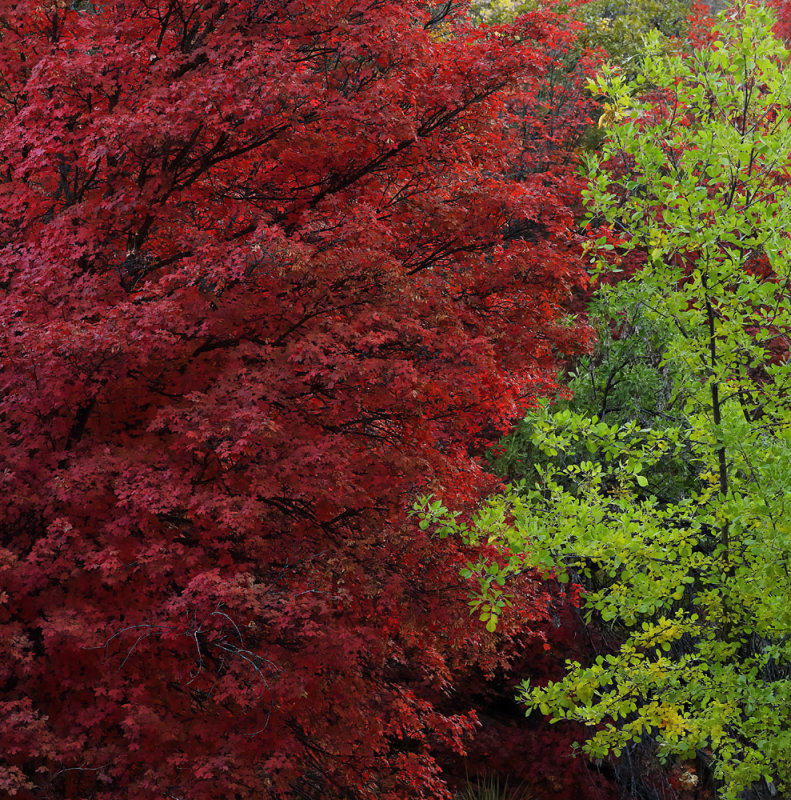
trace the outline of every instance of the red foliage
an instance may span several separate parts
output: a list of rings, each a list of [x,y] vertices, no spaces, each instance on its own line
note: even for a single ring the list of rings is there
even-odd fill
[[[484,35],[465,29],[464,17],[432,21],[419,0],[124,0],[96,3],[53,0],[6,0],[0,11],[0,519],[0,753],[0,792],[26,796],[91,798],[442,797],[446,791],[433,756],[438,748],[461,750],[476,718],[468,708],[440,711],[459,674],[472,667],[488,671],[509,658],[511,636],[544,619],[546,598],[541,585],[525,577],[515,609],[497,640],[466,618],[458,569],[467,556],[457,544],[434,540],[405,521],[404,509],[417,489],[438,489],[462,502],[488,483],[471,452],[553,381],[555,354],[577,346],[582,333],[563,322],[564,304],[582,276],[570,230],[577,187],[566,147],[585,118],[575,82],[544,91],[571,36],[545,11],[522,18],[516,27]]]
[[[464,696],[474,696],[481,726],[462,764],[453,761],[445,768],[449,779],[463,786],[471,775],[497,775],[509,781],[509,786],[524,786],[535,800],[555,800],[559,798],[574,798],[580,800],[616,800],[620,793],[612,778],[612,764],[607,762],[597,767],[575,750],[573,743],[585,740],[584,727],[569,723],[551,724],[538,711],[526,718],[522,707],[515,698],[523,677],[558,680],[564,675],[566,659],[579,660],[589,659],[592,650],[600,653],[604,644],[592,629],[586,627],[577,608],[578,587],[550,584],[546,587],[552,596],[551,622],[543,628],[544,642],[528,641],[508,670],[498,670],[493,679],[483,682],[473,676],[460,687]]]
[[[697,0],[691,4],[690,11],[687,19],[688,27],[685,38],[685,40],[695,48],[703,47],[714,40],[712,28],[715,21],[713,16],[711,7],[702,0]]]

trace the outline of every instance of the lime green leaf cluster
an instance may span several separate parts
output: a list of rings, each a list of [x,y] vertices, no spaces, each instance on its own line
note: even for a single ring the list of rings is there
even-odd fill
[[[652,739],[660,759],[706,758],[720,797],[730,800],[764,780],[783,792],[791,790],[791,499],[791,190],[791,73],[787,49],[772,35],[773,15],[761,6],[745,5],[717,26],[714,45],[685,56],[669,54],[656,35],[649,44],[641,74],[632,82],[619,68],[606,68],[590,86],[615,112],[606,121],[607,139],[601,153],[589,157],[586,201],[592,221],[613,230],[620,258],[635,250],[645,254],[645,266],[632,278],[602,292],[605,301],[641,307],[646,319],[663,327],[662,357],[684,384],[683,406],[673,421],[657,427],[637,421],[610,421],[569,408],[538,409],[523,432],[538,457],[533,478],[494,498],[470,522],[421,508],[429,525],[471,541],[497,545],[499,557],[468,565],[467,576],[479,580],[480,590],[473,603],[492,628],[507,596],[508,577],[530,566],[561,581],[582,581],[587,618],[611,629],[621,645],[589,665],[568,662],[566,676],[554,683],[522,689],[526,705],[557,720],[576,720],[593,731],[583,748],[593,756],[618,755],[637,740]],[[694,465],[693,481],[672,499],[655,491],[657,466],[669,457]],[[590,247],[591,266],[605,271],[613,261],[612,238]]]

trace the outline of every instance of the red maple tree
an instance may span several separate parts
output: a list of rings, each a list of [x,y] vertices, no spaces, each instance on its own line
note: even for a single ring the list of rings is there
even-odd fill
[[[473,31],[451,1],[429,6],[418,0],[129,0],[98,2],[7,0],[0,9],[0,583],[0,793],[52,798],[444,797],[436,752],[462,749],[475,714],[452,698],[455,676],[468,669],[492,670],[546,618],[542,585],[526,576],[498,640],[465,618],[458,569],[468,556],[457,543],[436,541],[405,520],[414,493],[439,489],[459,501],[474,498],[488,480],[473,455],[521,408],[553,385],[556,358],[585,337],[564,319],[568,298],[582,276],[572,233],[577,184],[568,152],[586,117],[578,81],[558,78],[573,31],[543,10],[499,30]]]

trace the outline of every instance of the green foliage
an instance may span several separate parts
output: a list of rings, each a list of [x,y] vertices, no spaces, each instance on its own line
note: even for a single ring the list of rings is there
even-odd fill
[[[667,421],[677,421],[683,397],[683,376],[675,365],[664,362],[662,356],[671,333],[664,321],[647,316],[645,305],[640,301],[619,305],[616,298],[600,290],[589,312],[597,328],[596,345],[591,355],[580,358],[567,379],[573,398],[569,407],[614,423],[639,422],[642,426],[663,427]]]
[[[598,333],[595,349],[590,355],[581,357],[565,378],[571,394],[554,402],[555,412],[566,410],[616,426],[631,423],[660,430],[683,425],[687,375],[674,364],[663,361],[663,354],[672,333],[664,320],[649,317],[643,300],[632,297],[620,298],[604,287],[592,303],[590,314]],[[502,442],[491,460],[493,472],[510,481],[524,480],[531,486],[540,478],[540,471],[550,465],[565,467],[587,460],[602,458],[603,454],[593,454],[589,445],[578,439],[572,440],[566,448],[549,456],[535,444],[535,427],[545,422],[546,412],[538,411],[527,415]],[[652,487],[659,499],[678,499],[689,490],[698,473],[695,466],[683,451],[658,458],[652,470]]]
[[[584,4],[576,14],[585,25],[585,30],[581,38],[583,44],[590,47],[604,49],[612,60],[628,70],[635,70],[642,59],[645,47],[645,36],[655,32],[664,46],[669,39],[683,36],[688,26],[687,20],[691,4],[690,0],[594,0]]]
[[[658,32],[664,41],[685,34],[692,0],[592,0],[581,5],[568,3],[552,4],[559,10],[569,12],[585,26],[579,38],[582,46],[604,49],[613,61],[631,70],[635,68],[641,59],[644,51],[644,38],[651,32]],[[510,22],[517,16],[548,4],[545,0],[477,0],[473,5],[473,12],[479,20],[491,24]]]
[[[618,755],[635,741],[653,739],[659,758],[707,759],[721,797],[732,800],[762,780],[784,792],[791,789],[791,429],[791,365],[787,356],[791,322],[790,198],[787,183],[791,145],[791,89],[786,48],[772,35],[773,16],[762,7],[744,6],[737,18],[720,23],[712,46],[686,57],[668,55],[654,35],[640,76],[632,83],[617,68],[606,69],[590,87],[608,102],[608,138],[602,154],[589,157],[590,186],[586,199],[594,223],[610,225],[619,257],[636,250],[647,254],[646,264],[633,278],[605,291],[602,301],[621,308],[640,308],[645,322],[660,331],[661,363],[671,366],[678,407],[660,421],[640,415],[640,391],[621,417],[588,413],[598,381],[590,381],[583,412],[571,407],[537,410],[523,434],[538,456],[535,480],[517,483],[466,522],[437,505],[420,507],[423,523],[497,548],[498,556],[469,565],[465,574],[480,581],[474,608],[491,627],[507,598],[507,577],[531,567],[562,582],[582,580],[587,617],[612,628],[621,646],[588,665],[569,661],[565,678],[542,687],[523,687],[524,702],[555,720],[573,719],[592,727],[583,749],[592,756]],[[663,488],[660,465],[670,459],[691,465],[686,484],[673,496]],[[608,269],[613,257],[612,240],[599,242],[592,255],[597,269]]]

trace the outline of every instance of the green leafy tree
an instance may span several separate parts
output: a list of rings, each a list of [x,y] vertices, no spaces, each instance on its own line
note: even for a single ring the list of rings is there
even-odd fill
[[[632,250],[646,253],[646,264],[631,278],[605,290],[613,302],[644,308],[645,318],[664,327],[663,362],[674,366],[684,403],[678,420],[660,426],[639,418],[610,421],[569,408],[539,409],[530,421],[530,445],[541,454],[536,483],[515,484],[466,523],[436,503],[421,507],[422,525],[438,524],[438,534],[489,540],[499,555],[467,567],[481,584],[473,606],[490,629],[506,603],[509,575],[534,567],[562,582],[582,581],[588,617],[611,629],[618,646],[588,665],[568,661],[565,678],[541,687],[523,687],[524,702],[555,720],[577,720],[592,728],[583,750],[593,756],[618,755],[638,742],[652,741],[660,760],[698,758],[707,762],[721,798],[735,799],[748,789],[791,791],[791,364],[787,355],[791,317],[789,238],[791,202],[788,186],[791,145],[791,85],[786,48],[772,35],[773,15],[763,7],[744,5],[717,26],[712,44],[687,56],[667,54],[654,35],[641,74],[631,83],[617,68],[607,68],[591,86],[608,102],[607,139],[602,153],[589,159],[588,211],[596,224],[607,223],[614,234],[593,256],[601,265]],[[657,465],[668,458],[685,460],[694,467],[694,484],[672,499],[657,491]],[[584,450],[589,457],[563,457]]]
[[[552,3],[553,6],[565,10],[584,25],[579,41],[581,46],[604,49],[612,60],[629,69],[634,69],[641,59],[645,48],[644,39],[650,32],[658,32],[664,44],[673,37],[682,36],[687,29],[693,0],[592,0],[584,3],[574,2]],[[546,0],[474,0],[471,8],[476,19],[487,24],[498,24],[512,21],[518,15],[549,4]]]
[[[555,413],[565,410],[617,426],[635,422],[638,426],[658,429],[683,427],[686,375],[676,364],[664,361],[663,354],[672,333],[666,321],[655,317],[639,298],[625,297],[619,298],[600,290],[588,309],[590,319],[598,334],[592,353],[577,358],[561,381],[567,386],[567,392],[556,398],[553,407]],[[536,426],[543,417],[539,412],[527,416],[509,433],[491,453],[491,467],[496,474],[510,482],[523,480],[532,485],[547,466],[564,467],[597,457],[583,441],[578,440],[555,455],[547,455],[536,443]],[[652,489],[661,500],[676,500],[691,489],[692,481],[697,480],[697,468],[685,451],[675,454],[667,453],[653,466]]]

